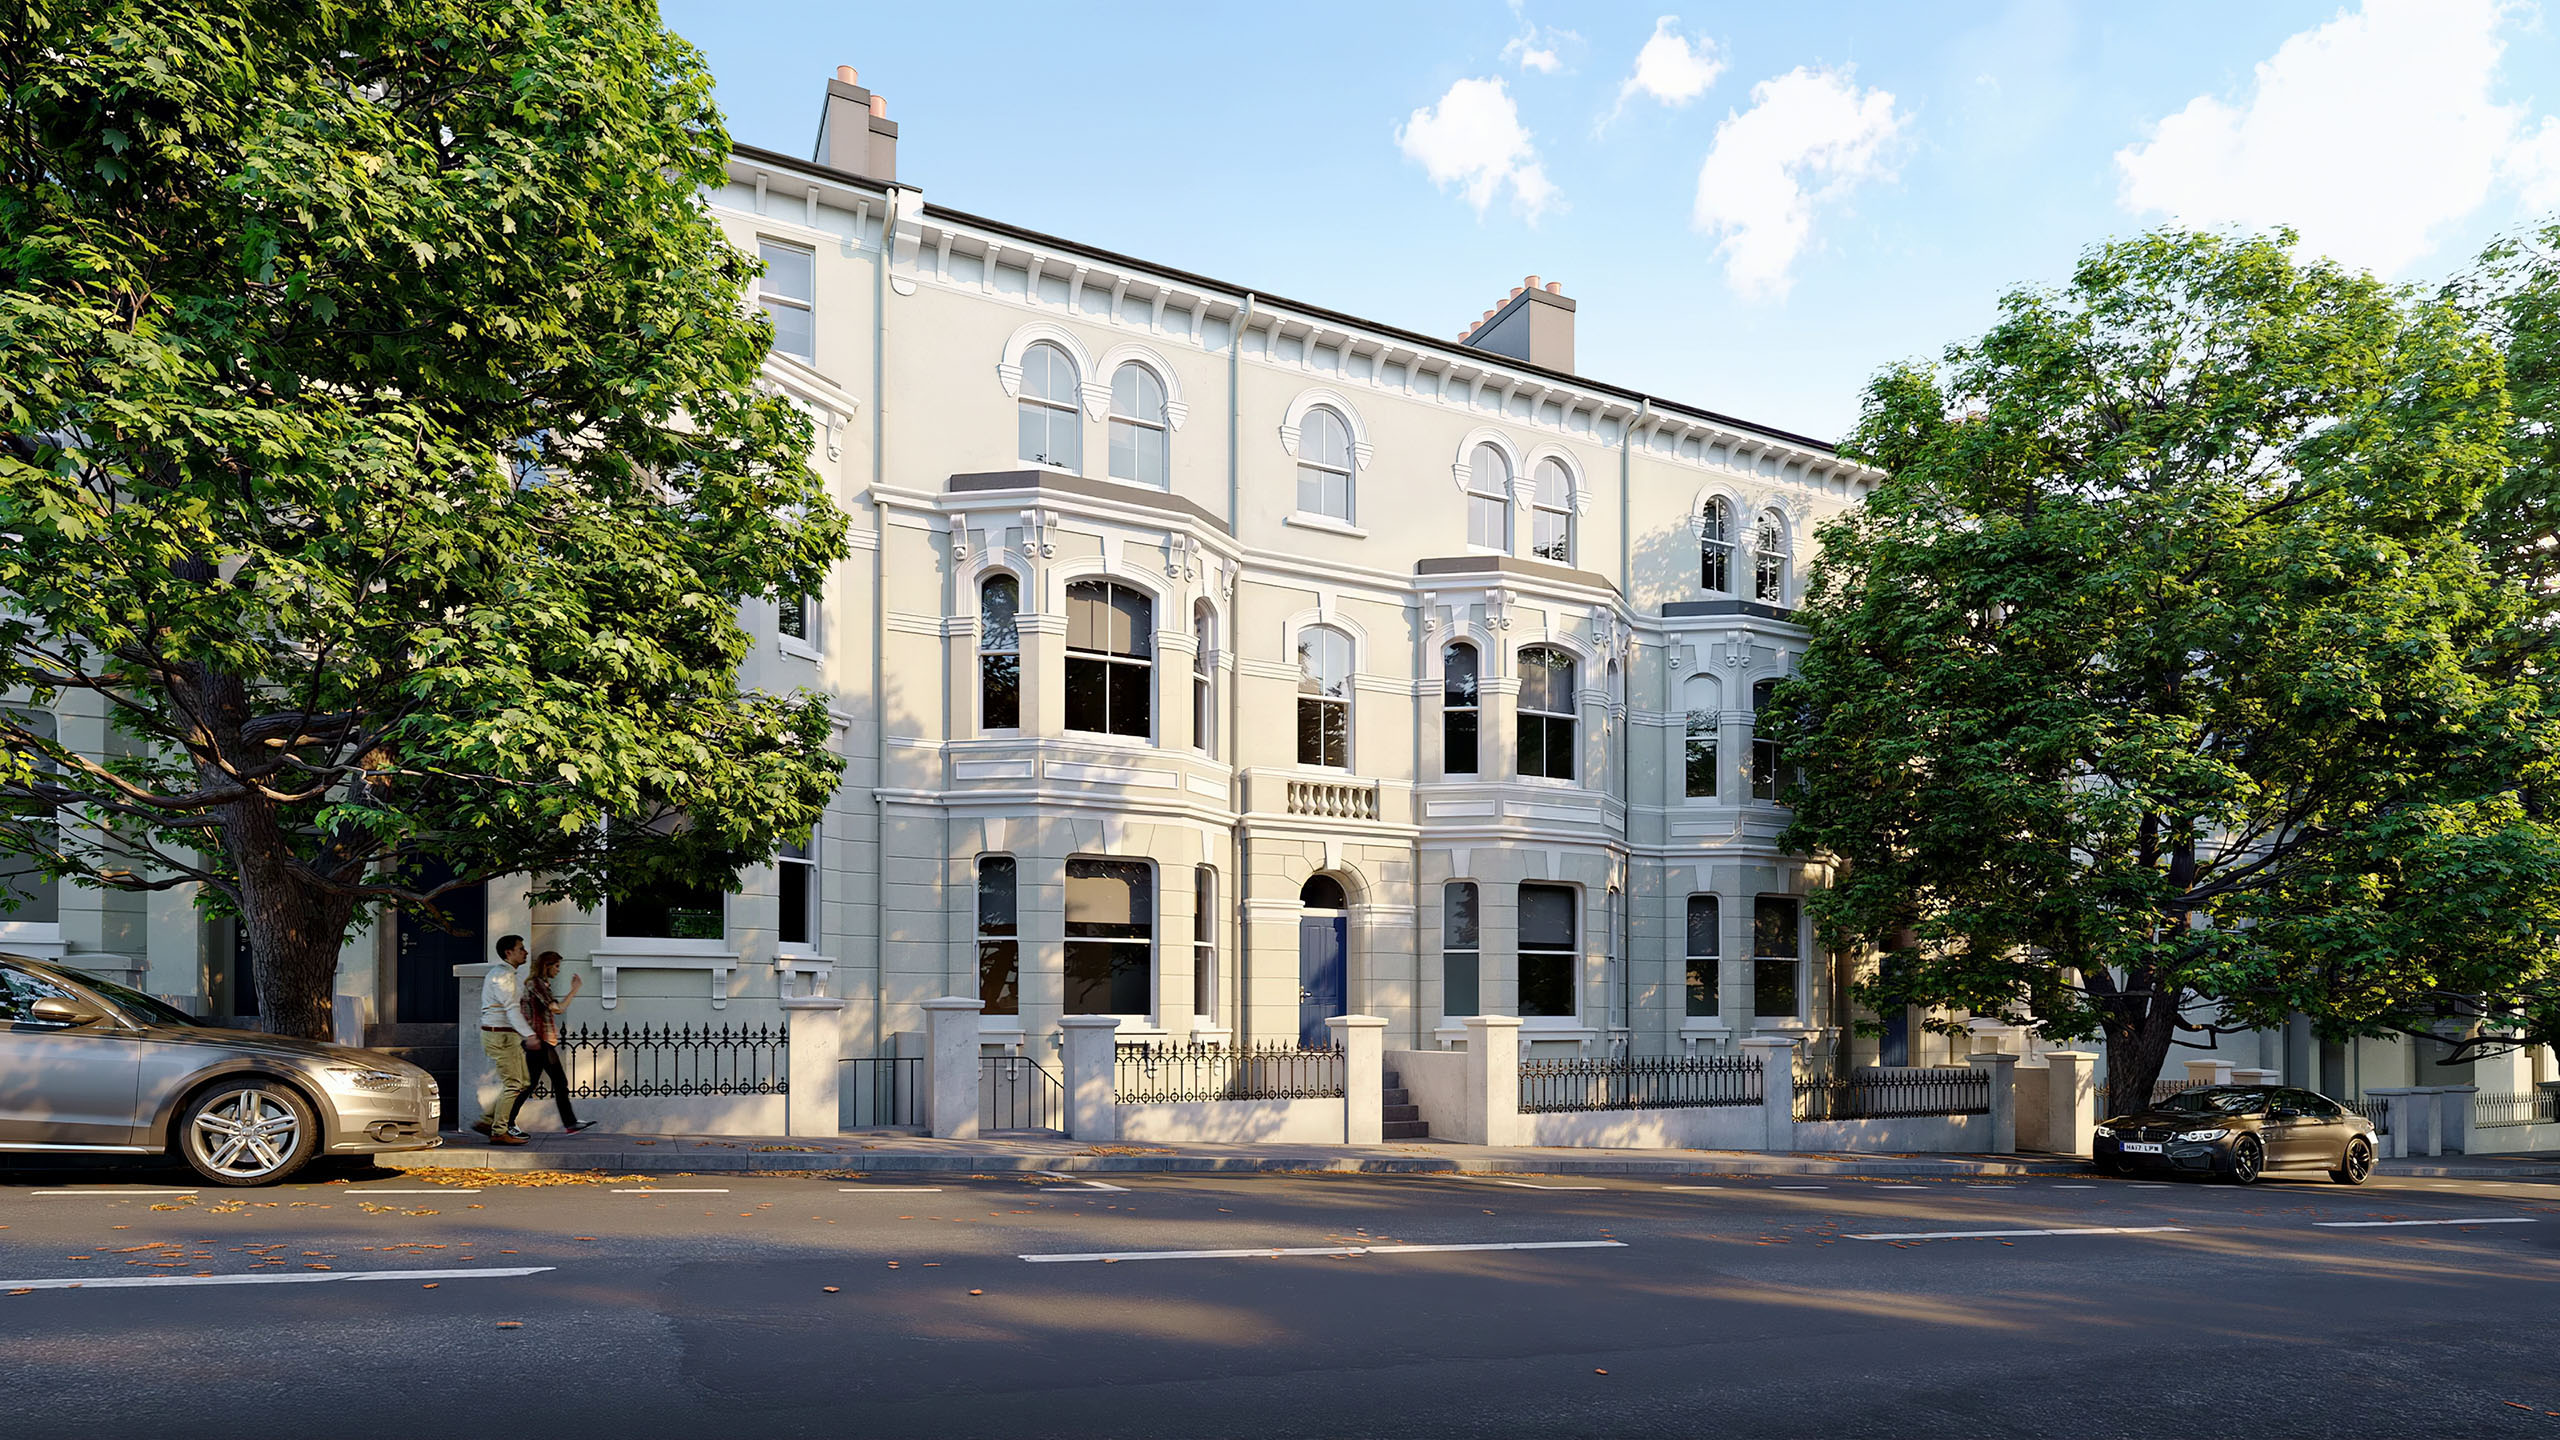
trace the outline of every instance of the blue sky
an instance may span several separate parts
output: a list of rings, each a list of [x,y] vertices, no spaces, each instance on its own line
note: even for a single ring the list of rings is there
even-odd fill
[[[2060,280],[2083,246],[2165,222],[2302,229],[2306,248],[2419,283],[2458,271],[2485,240],[2560,205],[2560,38],[2539,8],[2494,0],[2104,4],[1663,4],[905,5],[667,0],[666,21],[707,53],[736,139],[807,155],[826,76],[851,63],[901,124],[900,176],[936,202],[1427,333],[1453,336],[1533,271],[1578,300],[1578,369],[1587,375],[1826,438],[1850,425],[1869,374],[1982,330],[2002,289]]]

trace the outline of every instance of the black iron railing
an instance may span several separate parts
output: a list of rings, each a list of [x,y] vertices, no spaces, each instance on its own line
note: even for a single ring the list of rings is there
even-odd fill
[[[1970,1069],[1875,1067],[1862,1069],[1847,1079],[1832,1077],[1800,1078],[1795,1083],[1796,1119],[1809,1121],[1933,1116],[1989,1112],[1991,1083],[1987,1073]]]
[[[696,1026],[577,1026],[561,1033],[559,1048],[572,1099],[780,1095],[789,1093],[789,1041],[787,1028],[779,1025],[724,1024]],[[529,1093],[548,1099],[547,1081]]]
[[[1063,1088],[1057,1075],[1030,1057],[1020,1055],[980,1056],[980,1124],[983,1131],[1063,1130]]]
[[[1522,1061],[1519,1067],[1520,1110],[1526,1114],[1642,1108],[1682,1108],[1761,1104],[1763,1097],[1762,1067],[1756,1058],[1720,1056],[1569,1058]]]
[[[1246,1046],[1203,1044],[1120,1046],[1115,1065],[1115,1099],[1122,1104],[1201,1102],[1206,1101],[1337,1098],[1345,1096],[1344,1055],[1339,1048],[1273,1044]]]
[[[2553,1122],[2555,1096],[2549,1092],[2478,1093],[2474,1096],[2473,1121],[2475,1127],[2488,1128]]]
[[[923,1057],[852,1057],[841,1060],[841,1083],[845,1093],[843,1109],[853,1127],[910,1127],[923,1125]]]

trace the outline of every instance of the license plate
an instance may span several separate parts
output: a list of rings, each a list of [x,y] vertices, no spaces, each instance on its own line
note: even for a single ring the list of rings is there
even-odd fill
[[[2157,1142],[2120,1141],[2119,1150],[2124,1153],[2151,1154],[2160,1154],[2164,1152],[2164,1144]]]

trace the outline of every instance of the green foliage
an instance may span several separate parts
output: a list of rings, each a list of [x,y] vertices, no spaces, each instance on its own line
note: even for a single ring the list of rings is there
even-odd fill
[[[1884,952],[1862,999],[2033,1017],[2052,1035],[2106,1035],[2118,1102],[2149,1091],[2191,997],[2210,998],[2244,1027],[2307,1011],[2335,1030],[2410,1026],[2445,985],[2541,974],[2560,913],[2560,838],[2519,803],[2524,777],[2549,764],[2544,697],[2494,658],[2519,603],[2466,532],[2504,476],[2507,415],[2498,353],[2458,309],[2287,255],[2291,236],[2249,239],[2163,232],[2091,251],[2062,291],[2011,293],[1993,330],[1934,365],[1891,369],[1872,384],[1853,447],[1890,474],[1865,506],[1825,526],[1803,616],[1814,636],[1788,698],[1804,782],[1788,844],[1838,857],[1841,877],[1813,906],[1828,943]]]
[[[838,776],[822,700],[739,692],[741,598],[814,589],[844,549],[845,522],[807,466],[806,419],[755,385],[770,330],[741,300],[755,265],[725,243],[696,197],[722,177],[727,144],[700,58],[643,4],[432,0],[305,6],[20,1],[0,34],[0,523],[17,541],[0,552],[0,682],[111,720],[120,738],[105,765],[0,722],[0,842],[87,883],[148,888],[201,879],[249,920],[266,980],[326,1015],[328,959],[370,903],[420,902],[419,861],[446,861],[467,881],[530,870],[545,893],[594,902],[614,878],[733,873],[813,822]]]

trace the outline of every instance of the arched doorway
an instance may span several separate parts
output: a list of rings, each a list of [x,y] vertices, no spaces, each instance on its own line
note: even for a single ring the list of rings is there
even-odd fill
[[[1328,1018],[1345,1013],[1347,994],[1346,978],[1348,898],[1340,879],[1321,873],[1311,876],[1301,888],[1302,915],[1299,927],[1300,965],[1300,1044],[1311,1047],[1331,1044]]]

